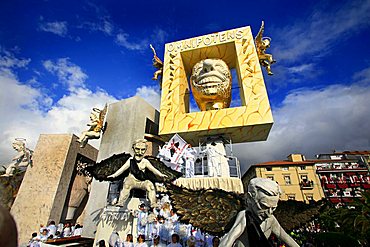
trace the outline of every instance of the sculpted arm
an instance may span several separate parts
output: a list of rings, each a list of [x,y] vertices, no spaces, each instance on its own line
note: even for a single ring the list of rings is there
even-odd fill
[[[231,229],[221,241],[220,244],[220,246],[232,246],[233,243],[241,236],[245,229],[246,225],[245,209],[244,211],[239,212],[237,216],[233,226]]]
[[[273,215],[274,220],[272,224],[272,231],[276,236],[279,239],[283,241],[290,247],[299,247],[299,246],[291,236],[285,232],[285,231],[280,225],[276,218]]]
[[[107,178],[114,178],[119,176],[120,175],[129,168],[130,164],[130,159],[126,161],[124,165],[113,174],[108,176]]]
[[[145,160],[146,162],[146,168],[152,172],[156,175],[160,177],[165,177],[168,175],[163,174],[154,167],[149,161]]]

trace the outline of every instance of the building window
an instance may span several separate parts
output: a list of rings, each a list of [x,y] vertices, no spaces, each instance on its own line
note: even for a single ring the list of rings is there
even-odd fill
[[[300,170],[306,170],[306,166],[300,166]]]
[[[307,175],[301,175],[301,179],[306,182],[308,179]]]
[[[266,171],[272,171],[272,167],[271,166],[267,166],[269,167],[266,167]]]
[[[274,181],[274,176],[272,175],[269,175],[265,176],[269,179],[270,179]]]
[[[311,194],[307,194],[309,195],[306,195],[307,200],[309,201],[313,201],[313,195]]]
[[[287,197],[288,195],[288,200],[295,200],[295,194],[288,194]]]
[[[283,171],[288,171],[289,169],[289,167],[287,166],[285,166],[283,167],[282,168]]]
[[[286,185],[290,185],[291,184],[291,180],[289,175],[285,175],[284,178],[285,183]]]

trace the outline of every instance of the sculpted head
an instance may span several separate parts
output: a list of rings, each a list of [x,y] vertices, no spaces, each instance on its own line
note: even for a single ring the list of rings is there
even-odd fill
[[[19,139],[17,138],[12,144],[12,146],[15,150],[19,152],[20,151],[24,150],[25,148],[25,141],[24,143],[23,139]]]
[[[279,186],[276,182],[269,179],[263,178],[253,178],[250,182],[248,186],[248,190],[247,201],[248,207],[262,220],[271,217],[277,206],[279,198],[281,191]]]
[[[134,152],[134,157],[137,161],[141,161],[143,159],[147,149],[147,144],[145,139],[139,139],[134,142],[132,147]]]
[[[219,59],[205,59],[200,61],[194,65],[190,79],[191,86],[194,97],[199,107],[202,111],[209,110],[228,108],[230,106],[231,96],[231,73],[227,64],[223,60]]]
[[[93,121],[99,120],[99,115],[101,111],[101,110],[97,108],[93,108],[93,109],[90,114],[90,120]]]

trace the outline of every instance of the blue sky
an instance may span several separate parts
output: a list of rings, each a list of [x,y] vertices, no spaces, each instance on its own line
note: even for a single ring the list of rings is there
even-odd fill
[[[249,25],[256,36],[262,20],[265,20],[265,35],[272,38],[271,52],[278,62],[272,67],[275,76],[264,76],[272,107],[275,123],[267,142],[236,145],[236,154],[240,155],[243,165],[275,159],[284,159],[290,152],[300,152],[310,157],[317,153],[338,150],[369,150],[370,132],[368,127],[370,98],[370,1],[264,1],[263,5],[257,1],[187,1],[183,3],[172,1],[139,1],[22,1],[8,0],[0,2],[0,93],[0,112],[3,116],[0,125],[3,131],[0,142],[0,163],[6,163],[14,154],[10,144],[15,137],[25,137],[30,147],[34,148],[40,133],[80,133],[84,128],[91,108],[139,94],[155,106],[159,106],[159,89],[156,82],[151,80],[153,69],[151,63],[152,54],[148,43],[155,45],[158,56],[163,57],[164,43]]]

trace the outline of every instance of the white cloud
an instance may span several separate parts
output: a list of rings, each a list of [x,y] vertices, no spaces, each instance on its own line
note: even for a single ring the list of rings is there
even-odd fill
[[[99,17],[97,21],[96,22],[88,21],[85,22],[81,24],[78,28],[83,28],[94,32],[98,31],[110,36],[111,35],[113,34],[115,28],[113,22],[111,21],[109,16],[105,16],[103,17]]]
[[[116,35],[116,43],[121,46],[129,50],[143,50],[148,49],[148,45],[149,46],[148,40],[141,40],[137,42],[128,40],[129,36],[129,34],[121,32]]]
[[[55,102],[41,90],[18,80],[15,74],[0,74],[0,84],[2,88],[6,88],[6,90],[0,90],[0,114],[3,118],[0,122],[0,127],[2,130],[2,137],[0,140],[0,165],[7,164],[15,154],[10,145],[15,138],[20,137],[26,138],[28,147],[34,149],[40,134],[54,133],[73,133],[78,135],[87,128],[86,124],[89,120],[89,113],[93,107],[102,108],[106,104],[117,100],[103,90],[91,91],[85,87],[85,79],[88,77],[83,73],[81,68],[67,60],[62,59],[55,63],[50,61],[49,66],[50,71],[57,74],[60,81],[68,85],[72,85],[64,96]],[[96,147],[98,142],[92,142]],[[15,66],[9,68],[14,70]],[[45,107],[49,110],[44,111]]]
[[[47,32],[50,32],[62,37],[64,37],[66,36],[68,31],[67,22],[63,21],[56,21],[54,22],[50,22],[40,23],[39,26],[39,30]]]
[[[241,160],[242,170],[245,170],[250,164],[274,160],[280,160],[284,159],[291,153],[301,153],[311,158],[316,154],[330,152],[333,150],[369,150],[370,146],[370,134],[368,126],[370,119],[370,86],[357,83],[348,86],[338,85],[331,86],[318,90],[302,90],[291,92],[285,99],[281,107],[272,110],[275,122],[267,141],[255,143],[241,144],[237,145],[234,149],[235,153]]]
[[[74,64],[69,61],[69,58],[60,58],[55,62],[48,60],[43,62],[43,66],[44,66],[46,70],[58,76],[59,81],[63,83],[68,86],[69,90],[73,91],[74,90],[79,87],[84,87],[84,83],[88,76],[84,73],[80,67]]]
[[[143,86],[139,88],[137,88],[136,92],[136,96],[140,96],[141,97],[155,108],[158,110],[159,110],[160,104],[160,97],[161,97],[159,88],[157,87]]]
[[[308,18],[302,17],[304,20],[274,31],[273,37],[277,37],[273,41],[272,46],[275,57],[280,61],[284,60],[289,61],[299,61],[305,56],[322,56],[329,51],[334,44],[339,40],[345,38],[370,26],[370,1],[348,1],[335,9],[330,4],[328,9],[324,4],[315,7],[315,11]]]

